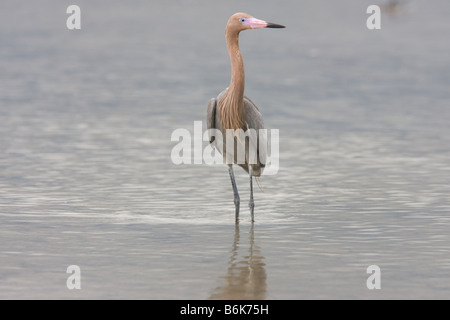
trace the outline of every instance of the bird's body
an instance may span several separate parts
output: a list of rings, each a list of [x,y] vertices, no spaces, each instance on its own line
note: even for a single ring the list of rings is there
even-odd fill
[[[283,26],[266,22],[255,18],[245,13],[235,13],[228,21],[225,33],[227,45],[231,63],[231,79],[229,87],[222,91],[217,97],[210,100],[207,110],[207,117],[208,129],[217,129],[222,133],[223,141],[211,137],[211,140],[226,159],[228,154],[232,154],[233,163],[228,163],[229,172],[234,192],[234,200],[236,211],[236,221],[238,221],[240,200],[234,176],[232,164],[235,163],[242,167],[250,176],[250,200],[249,205],[251,212],[252,222],[254,219],[253,180],[253,176],[258,177],[261,175],[265,164],[265,152],[261,152],[259,146],[267,144],[264,139],[264,135],[259,135],[259,130],[264,128],[264,123],[262,115],[259,109],[249,98],[244,95],[245,81],[245,76],[243,58],[239,46],[239,33],[244,30],[269,27],[274,28],[285,28]],[[233,150],[226,150],[226,139],[230,131],[235,132],[240,129],[244,132],[253,131],[257,135],[252,135],[248,134],[248,138],[233,137]],[[238,156],[237,151],[241,147],[245,152],[245,160],[242,164],[238,160]],[[252,152],[251,148],[255,148],[256,161],[253,161],[251,156]]]
[[[208,129],[217,129],[222,133],[223,141],[215,141],[215,144],[222,153],[225,160],[227,152],[226,145],[226,130],[222,124],[221,114],[217,109],[228,89],[228,88],[219,94],[217,98],[211,99],[208,105],[207,115],[208,119]],[[245,132],[250,128],[255,130],[256,133],[259,129],[264,129],[264,124],[262,115],[258,108],[248,97],[244,96],[243,99],[243,116],[244,122],[241,126],[234,128],[227,128],[232,130],[241,129]],[[231,154],[234,159],[234,163],[240,166],[249,174],[249,168],[250,142],[234,138],[234,148]],[[258,148],[256,151],[257,156],[256,163],[252,164],[253,176],[260,177],[265,166],[265,154],[260,154]],[[245,163],[238,163],[237,158],[237,148],[245,148]],[[260,137],[258,135],[254,145],[257,146],[264,144],[265,140],[260,141]],[[262,136],[261,139],[265,139]]]

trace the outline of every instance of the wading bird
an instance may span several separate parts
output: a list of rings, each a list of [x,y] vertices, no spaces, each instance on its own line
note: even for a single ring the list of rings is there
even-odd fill
[[[227,137],[226,131],[229,129],[236,130],[241,129],[245,131],[252,129],[257,131],[264,128],[263,118],[258,108],[249,98],[244,95],[245,79],[244,67],[242,55],[239,46],[239,33],[244,30],[250,29],[267,28],[284,28],[284,26],[257,19],[250,15],[243,13],[236,13],[229,18],[225,31],[226,41],[231,63],[231,80],[228,88],[221,92],[217,98],[212,98],[208,104],[207,113],[207,119],[208,129],[217,129],[222,133],[222,137]],[[260,159],[259,152],[260,140],[255,144],[258,148],[257,153],[258,155],[256,163],[249,161],[249,147],[245,142],[246,138],[242,139],[234,138],[234,150],[232,150],[235,163],[242,167],[249,174],[250,180],[250,197],[249,206],[251,213],[251,220],[254,221],[253,176],[258,177],[260,176],[265,165],[265,159]],[[232,163],[227,165],[234,193],[235,216],[237,222],[239,218],[240,199],[234,175]],[[216,145],[220,144],[219,150],[226,159],[226,142],[219,141],[210,135],[210,142]],[[245,163],[240,163],[236,161],[236,150],[244,144],[245,156]],[[257,139],[260,139],[259,134]]]

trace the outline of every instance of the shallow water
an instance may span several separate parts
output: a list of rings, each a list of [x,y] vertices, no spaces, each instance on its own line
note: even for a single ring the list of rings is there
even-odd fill
[[[445,1],[409,1],[395,13],[382,13],[382,30],[370,31],[365,26],[369,1],[309,1],[278,3],[260,1],[215,3],[181,0],[163,4],[77,1],[82,10],[82,31],[68,31],[65,26],[67,4],[44,1],[24,6],[5,0],[0,6],[0,58],[0,169],[0,298],[277,299],[313,299],[450,298],[450,89],[450,43],[442,38],[450,29],[450,5]],[[193,132],[194,120],[204,120],[208,100],[229,84],[229,63],[222,31],[229,16],[239,10],[288,27],[282,30],[258,30],[243,32],[240,41],[246,68],[246,94],[262,109],[266,127],[280,129],[280,169],[278,174],[261,178],[262,190],[255,188],[255,224],[249,221],[247,176],[239,167],[235,170],[242,203],[240,224],[235,226],[231,185],[225,166],[173,165],[171,133],[179,127]],[[78,265],[81,270],[81,290],[67,290],[67,266]],[[381,270],[381,290],[368,290],[366,268],[377,264]]]

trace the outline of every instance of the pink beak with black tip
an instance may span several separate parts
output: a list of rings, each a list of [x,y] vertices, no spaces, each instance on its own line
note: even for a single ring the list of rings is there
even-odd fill
[[[254,18],[249,18],[243,23],[247,25],[254,29],[261,28],[285,28],[285,26],[278,24],[268,22]]]

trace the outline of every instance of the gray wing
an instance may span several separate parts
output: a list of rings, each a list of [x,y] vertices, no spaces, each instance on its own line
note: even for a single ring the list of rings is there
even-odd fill
[[[216,115],[217,103],[217,99],[215,98],[211,98],[213,99],[210,99],[207,109],[207,128],[210,129],[216,129]],[[213,143],[215,139],[215,137],[210,135],[210,143]]]
[[[245,121],[248,127],[248,128],[252,128],[257,130],[262,129],[264,129],[264,123],[262,115],[259,109],[256,105],[251,99],[246,96],[244,96],[244,115]]]
[[[253,164],[254,176],[260,176],[265,166],[267,154],[267,136],[259,133],[259,129],[264,129],[264,123],[262,115],[255,103],[252,100],[245,96],[244,99],[244,115],[245,121],[247,128],[244,128],[244,130],[251,129],[255,129],[258,133],[256,141],[254,141],[251,138],[253,144],[257,146],[257,158],[258,160],[256,165]],[[248,167],[246,165],[241,166],[248,172]]]

